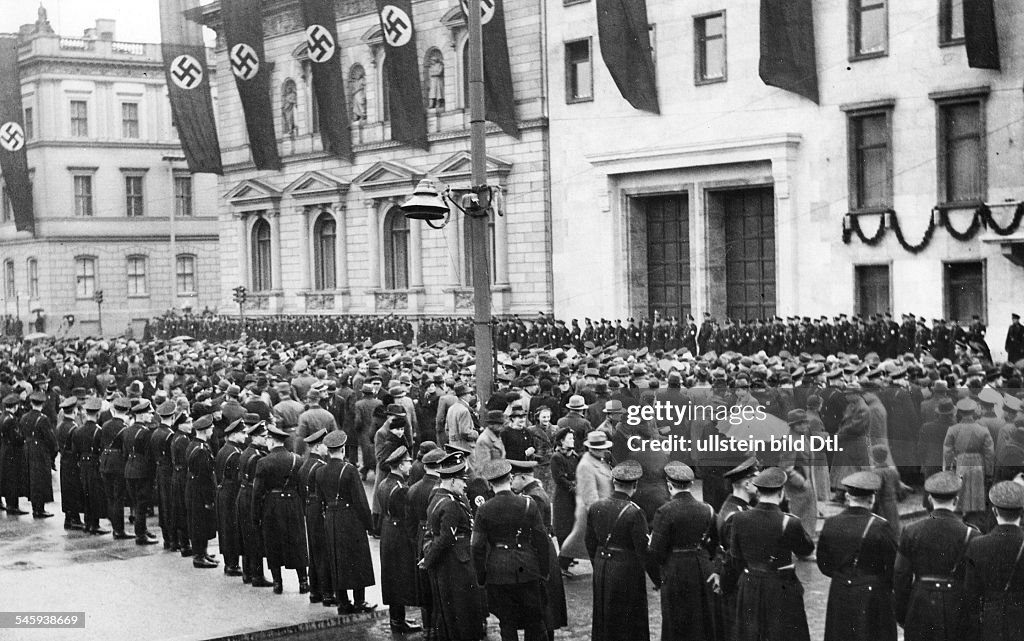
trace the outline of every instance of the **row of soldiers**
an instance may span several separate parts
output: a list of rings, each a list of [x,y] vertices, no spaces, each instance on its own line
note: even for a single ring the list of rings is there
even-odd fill
[[[733,351],[743,354],[765,353],[772,356],[782,353],[877,353],[884,359],[907,353],[927,353],[938,359],[955,357],[958,347],[977,351],[992,359],[986,339],[987,328],[978,315],[969,322],[957,322],[936,318],[929,327],[925,318],[903,313],[900,323],[889,313],[866,316],[777,317],[748,320],[725,319],[721,324],[708,312],[699,326],[691,315],[684,319],[657,315],[650,319],[591,319],[564,321],[540,312],[536,318],[527,321],[516,315],[491,321],[496,349],[506,352],[530,345],[583,349],[612,343],[628,349],[647,348],[650,352],[686,349],[693,354]],[[393,339],[408,344],[414,340],[429,343],[444,342],[474,344],[473,326],[469,317],[431,317],[420,319],[415,326],[407,319],[398,317],[293,315],[249,318],[244,325],[246,333],[261,340],[355,342]],[[239,317],[207,315],[164,316],[150,324],[154,336],[166,339],[179,335],[218,340],[236,337],[243,331]],[[1010,363],[1024,356],[1024,333],[1014,313],[1006,343]]]

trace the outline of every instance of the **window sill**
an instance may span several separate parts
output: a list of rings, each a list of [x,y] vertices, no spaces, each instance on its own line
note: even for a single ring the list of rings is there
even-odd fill
[[[695,86],[710,85],[716,84],[723,83],[727,82],[727,78],[728,77],[724,76],[719,78],[696,78],[694,82]]]
[[[136,299],[148,299],[152,296],[148,293],[143,294],[128,294],[127,297],[129,300]]]
[[[947,48],[961,46],[965,45],[965,38],[960,38],[947,41],[939,41],[939,48]]]
[[[984,205],[985,203],[984,199],[972,199],[974,200],[947,202],[943,202],[936,204],[935,208],[944,211],[963,209],[975,210]]]
[[[878,206],[874,207],[851,208],[848,213],[853,216],[868,215],[877,215],[881,214],[892,213],[893,211],[892,206]]]
[[[574,104],[587,103],[594,102],[594,96],[587,96],[589,97],[570,98],[566,97],[566,104]]]
[[[879,51],[881,52],[859,53],[853,54],[847,59],[851,63],[887,57],[889,53],[886,51]]]

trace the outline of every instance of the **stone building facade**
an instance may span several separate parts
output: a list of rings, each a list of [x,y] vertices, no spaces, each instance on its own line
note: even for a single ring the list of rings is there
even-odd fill
[[[99,333],[101,313],[103,334],[121,334],[129,327],[139,337],[146,320],[173,308],[213,309],[220,299],[218,236],[216,213],[217,176],[189,174],[172,124],[159,45],[117,41],[114,20],[101,20],[81,37],[58,36],[44,20],[22,28],[20,58],[30,174],[33,182],[35,234],[16,231],[10,203],[4,190],[0,237],[4,314],[21,318],[30,333],[39,309],[46,318],[46,331],[60,335],[93,335]],[[101,289],[104,298],[101,311],[92,296]]]
[[[444,230],[433,230],[421,221],[406,221],[398,208],[425,175],[457,192],[470,187],[469,121],[465,74],[466,24],[457,2],[413,1],[428,118],[429,152],[391,142],[383,81],[384,45],[373,0],[337,2],[338,34],[352,128],[355,161],[350,164],[322,152],[299,3],[263,2],[266,58],[272,66],[273,105],[278,146],[284,166],[281,172],[256,170],[250,160],[239,97],[230,73],[218,77],[220,111],[219,130],[225,165],[220,204],[222,303],[229,305],[232,288],[243,284],[249,290],[248,313],[322,313],[428,315],[462,315],[472,313],[470,251],[462,215],[454,213]],[[552,309],[547,127],[540,0],[507,3],[506,19],[520,139],[487,127],[488,183],[499,190],[490,243],[493,307],[496,314],[527,313]],[[203,6],[204,22],[215,30],[221,29],[219,2]],[[217,61],[227,63],[223,34],[218,32]]]
[[[908,245],[918,244],[932,220],[947,216],[955,231],[966,230],[978,206],[988,203],[996,223],[1007,226],[1024,194],[1024,160],[1020,148],[1024,125],[1020,80],[1024,69],[1024,8],[1015,3],[995,2],[1001,72],[968,67],[958,0],[830,0],[813,3],[820,104],[764,84],[759,77],[759,3],[742,0],[647,0],[661,115],[634,110],[620,95],[601,59],[594,2],[567,0],[546,3],[550,105],[554,310],[560,317],[645,317],[653,313],[740,318],[892,313],[964,319],[977,314],[990,325],[990,344],[999,349],[1024,284],[1024,233],[1001,236],[988,227],[962,242],[939,225],[926,249],[914,254],[899,244],[891,228],[878,245],[843,241],[844,220],[852,212],[870,238],[887,211],[894,212]]]

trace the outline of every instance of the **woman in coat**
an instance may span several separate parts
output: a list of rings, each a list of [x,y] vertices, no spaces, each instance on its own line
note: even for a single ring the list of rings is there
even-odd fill
[[[562,427],[554,436],[555,450],[551,457],[551,467],[552,483],[554,488],[552,502],[552,520],[553,532],[560,547],[573,528],[576,497],[576,469],[580,458],[575,449],[575,434],[570,427]]]

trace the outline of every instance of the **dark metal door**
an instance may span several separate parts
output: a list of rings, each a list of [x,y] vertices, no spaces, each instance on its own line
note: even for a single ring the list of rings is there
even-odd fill
[[[690,253],[688,199],[685,195],[644,198],[647,229],[647,270],[649,315],[652,319],[656,310],[665,316],[683,318],[690,313]]]
[[[774,200],[772,188],[753,188],[722,193],[725,226],[726,298],[727,314],[729,318],[742,320],[773,317],[776,311]]]

